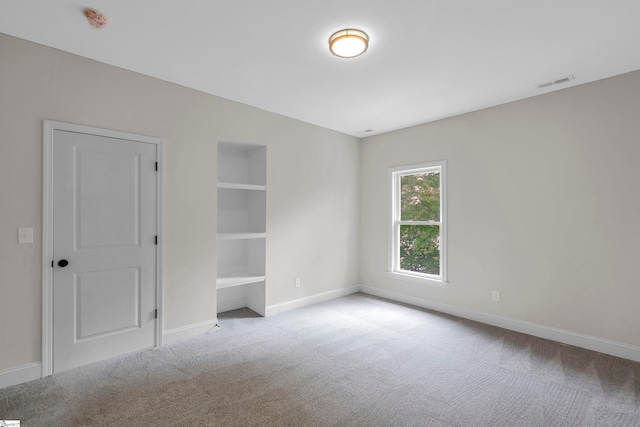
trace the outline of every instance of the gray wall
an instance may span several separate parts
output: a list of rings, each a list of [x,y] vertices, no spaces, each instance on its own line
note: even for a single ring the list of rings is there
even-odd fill
[[[268,279],[267,306],[355,284],[364,284],[469,309],[640,346],[636,326],[640,323],[637,248],[640,237],[640,196],[638,191],[640,148],[640,71],[444,120],[362,140],[42,46],[0,34],[0,348],[0,370],[41,361],[41,319],[42,119],[51,119],[165,138],[165,330],[207,321],[215,317],[216,141],[219,136],[268,145],[267,267]],[[448,163],[449,197],[449,285],[443,289],[394,280],[387,276],[387,167],[445,159]],[[34,227],[35,244],[17,245],[17,227]],[[494,289],[502,292],[502,303],[491,303],[489,293]],[[302,277],[302,288],[293,288],[293,278]]]
[[[636,346],[640,345],[639,275],[640,209],[640,71],[395,132],[366,138],[361,145],[361,281],[367,285],[458,307],[589,335]],[[446,159],[448,168],[449,284],[444,289],[400,281],[387,276],[387,171],[389,167]],[[501,303],[491,302],[491,290],[501,291]]]
[[[268,145],[267,271],[268,275],[267,306],[358,283],[359,141],[355,138],[63,52],[0,34],[0,278],[0,370],[41,361],[41,291],[42,119],[50,119],[165,138],[165,329],[177,328],[213,319],[216,315],[216,144],[218,136]],[[17,244],[17,227],[34,227],[35,244]],[[293,285],[295,276],[302,278],[302,287],[297,289]]]

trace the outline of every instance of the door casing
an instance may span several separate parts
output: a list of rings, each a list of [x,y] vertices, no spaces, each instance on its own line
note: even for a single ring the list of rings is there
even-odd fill
[[[49,120],[43,120],[43,178],[42,253],[42,378],[53,374],[53,270],[52,265],[53,255],[53,147],[55,130],[61,130],[115,138],[147,143],[156,144],[157,158],[158,162],[156,207],[158,238],[156,249],[156,305],[158,309],[158,315],[156,331],[156,346],[161,346],[164,327],[163,322],[163,199],[163,142],[161,138],[133,134],[117,131]]]

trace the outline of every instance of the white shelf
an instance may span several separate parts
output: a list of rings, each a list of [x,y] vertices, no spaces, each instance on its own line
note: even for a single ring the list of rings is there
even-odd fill
[[[218,182],[217,187],[218,188],[228,189],[243,190],[266,191],[266,185],[247,184],[237,183],[222,182]]]
[[[217,233],[217,240],[238,240],[253,239],[264,238],[266,237],[266,233]]]
[[[221,277],[217,278],[217,289],[227,288],[237,286],[259,282],[264,281],[266,276],[252,276],[230,277]]]

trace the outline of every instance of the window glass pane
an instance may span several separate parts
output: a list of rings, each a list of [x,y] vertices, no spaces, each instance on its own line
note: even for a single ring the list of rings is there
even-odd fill
[[[416,272],[435,275],[440,275],[440,226],[416,225],[400,225],[400,251],[399,258],[401,270]]]
[[[421,173],[401,176],[401,189],[400,193],[401,207],[401,220],[406,221],[440,221],[440,174],[438,170],[433,172]]]

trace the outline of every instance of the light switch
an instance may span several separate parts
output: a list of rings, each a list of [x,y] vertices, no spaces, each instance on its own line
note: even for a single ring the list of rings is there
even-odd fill
[[[33,243],[33,228],[19,228],[18,231],[19,237],[17,242],[21,244],[26,243]]]

